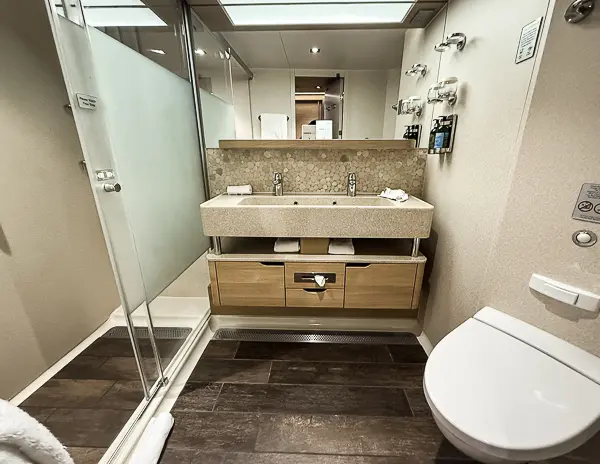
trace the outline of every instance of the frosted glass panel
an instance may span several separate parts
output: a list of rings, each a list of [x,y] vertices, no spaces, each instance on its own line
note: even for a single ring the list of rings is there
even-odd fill
[[[230,139],[235,139],[235,117],[233,105],[227,103],[210,93],[200,89],[200,96],[204,134],[206,148],[218,148],[219,144],[219,140]]]
[[[118,178],[122,184],[121,192],[137,248],[148,300],[152,300],[158,295],[208,248],[210,241],[203,235],[199,206],[205,199],[192,89],[190,83],[94,28],[89,29],[99,89],[99,102],[105,112]]]

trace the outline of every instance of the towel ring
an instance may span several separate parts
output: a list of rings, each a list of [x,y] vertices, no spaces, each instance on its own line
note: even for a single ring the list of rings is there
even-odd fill
[[[258,118],[259,122],[261,119],[261,115],[259,115]],[[290,117],[288,116],[286,116],[288,121],[290,120]]]

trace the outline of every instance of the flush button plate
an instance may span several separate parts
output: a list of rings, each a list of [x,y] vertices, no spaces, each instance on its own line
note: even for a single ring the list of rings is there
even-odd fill
[[[101,170],[95,171],[95,176],[97,181],[104,181],[111,180],[115,179],[115,175],[113,170],[111,169],[107,169],[105,170]]]

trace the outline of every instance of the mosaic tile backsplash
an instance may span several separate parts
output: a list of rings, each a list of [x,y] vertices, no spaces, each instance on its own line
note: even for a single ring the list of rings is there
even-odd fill
[[[273,188],[272,182],[273,172],[281,172],[283,176],[284,192],[305,193],[346,193],[348,173],[355,172],[357,177],[357,192],[362,193],[379,193],[387,187],[395,189],[400,188],[410,194],[418,197],[422,196],[427,151],[423,149],[376,149],[362,150],[340,149],[271,150],[261,149],[207,149],[207,156],[211,197],[226,192],[227,185],[238,185],[251,184],[254,192],[271,192]]]

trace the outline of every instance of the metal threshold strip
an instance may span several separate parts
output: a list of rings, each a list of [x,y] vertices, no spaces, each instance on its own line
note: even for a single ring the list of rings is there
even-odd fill
[[[311,331],[244,329],[223,328],[216,331],[212,340],[226,340],[249,341],[272,342],[318,343],[389,345],[407,345],[407,344],[418,345],[418,340],[414,334],[405,332],[365,332],[343,331]]]

